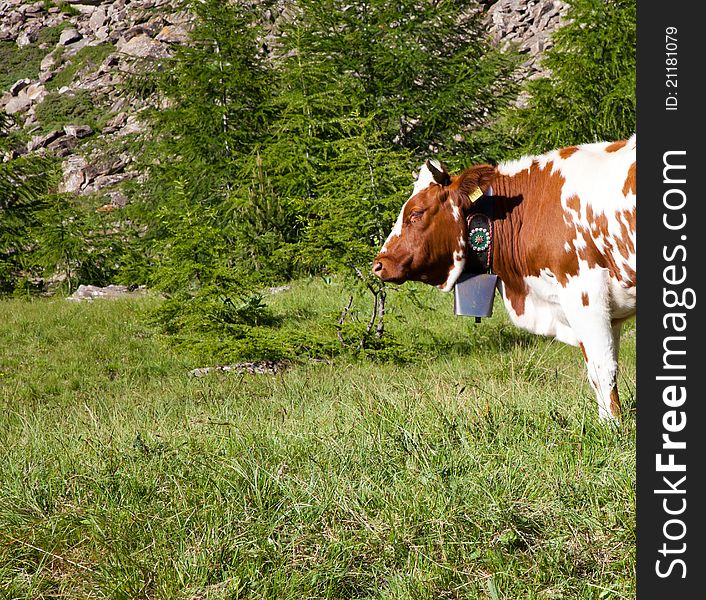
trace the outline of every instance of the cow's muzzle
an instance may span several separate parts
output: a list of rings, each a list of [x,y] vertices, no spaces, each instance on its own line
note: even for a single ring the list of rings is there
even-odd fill
[[[398,264],[387,256],[382,254],[380,254],[374,259],[371,270],[372,274],[378,277],[385,282],[398,283],[402,283],[407,280],[407,278]]]

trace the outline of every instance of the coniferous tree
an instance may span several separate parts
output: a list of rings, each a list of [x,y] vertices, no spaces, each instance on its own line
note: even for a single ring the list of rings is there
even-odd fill
[[[12,291],[18,282],[32,274],[36,267],[33,260],[32,251],[36,245],[32,235],[32,228],[38,221],[38,214],[45,207],[48,193],[52,185],[56,184],[58,175],[55,162],[49,157],[33,157],[10,158],[0,162],[0,293],[7,293]],[[2,142],[12,124],[11,117],[0,112],[0,153],[10,150]]]
[[[565,18],[566,24],[552,34],[554,45],[545,53],[542,64],[551,71],[548,76],[528,82],[529,104],[512,114],[509,121],[518,142],[516,152],[540,152],[553,148],[580,143],[625,139],[635,132],[636,120],[636,100],[635,96],[636,74],[636,0],[569,0],[570,8]]]

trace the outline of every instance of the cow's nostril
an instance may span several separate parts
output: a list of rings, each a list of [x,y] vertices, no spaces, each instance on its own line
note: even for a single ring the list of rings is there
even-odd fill
[[[373,273],[379,273],[383,268],[382,262],[378,261],[374,263],[372,269]]]

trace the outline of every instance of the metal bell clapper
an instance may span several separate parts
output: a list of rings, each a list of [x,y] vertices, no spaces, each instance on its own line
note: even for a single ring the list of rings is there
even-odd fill
[[[476,322],[480,322],[480,317],[492,317],[494,294],[497,284],[498,276],[493,274],[462,274],[456,283],[454,289],[454,313],[459,316],[472,316],[476,318]]]

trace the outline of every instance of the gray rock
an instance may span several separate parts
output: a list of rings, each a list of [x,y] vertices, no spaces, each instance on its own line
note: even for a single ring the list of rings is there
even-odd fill
[[[106,24],[107,18],[107,14],[105,8],[101,6],[96,9],[92,14],[88,21],[89,27],[95,32],[102,28]]]
[[[25,88],[22,92],[22,94],[27,96],[32,102],[39,103],[43,100],[47,93],[45,86],[41,83],[32,83]]]
[[[184,43],[188,41],[189,37],[189,33],[187,29],[178,25],[167,25],[158,33],[155,39],[162,42],[169,43]]]
[[[31,152],[40,148],[44,148],[62,135],[62,131],[56,130],[42,136],[33,136],[30,141],[27,145],[27,151]]]
[[[23,79],[20,79],[10,86],[9,91],[11,95],[16,96],[20,93],[19,92],[29,85],[31,82],[31,80],[27,78]]]
[[[86,170],[88,164],[85,158],[79,155],[72,155],[63,164],[64,177],[58,188],[58,192],[78,193],[86,181]]]
[[[12,97],[5,106],[4,109],[6,113],[11,115],[21,113],[27,111],[30,107],[32,103],[30,99],[25,96]]]
[[[147,34],[139,34],[126,41],[120,40],[117,45],[118,51],[127,55],[140,58],[165,58],[170,56],[170,51],[166,45],[149,37]]]
[[[81,40],[83,36],[79,32],[76,28],[71,27],[65,29],[61,32],[58,44],[62,46],[66,46],[72,44]]]
[[[46,71],[52,69],[56,64],[57,57],[51,52],[43,58],[40,64],[40,71]]]
[[[47,145],[46,150],[51,152],[56,156],[60,158],[64,158],[70,155],[76,147],[78,143],[78,139],[75,137],[67,135],[63,135]]]
[[[143,286],[110,285],[103,287],[81,284],[74,293],[66,298],[70,301],[91,301],[95,299],[111,299],[135,295],[144,295],[148,290]]]
[[[94,132],[91,127],[86,125],[74,125],[70,124],[63,127],[65,134],[80,139],[90,135]]]
[[[16,40],[16,44],[20,47],[28,46],[36,41],[38,36],[37,32],[29,31],[23,31],[17,36]]]

